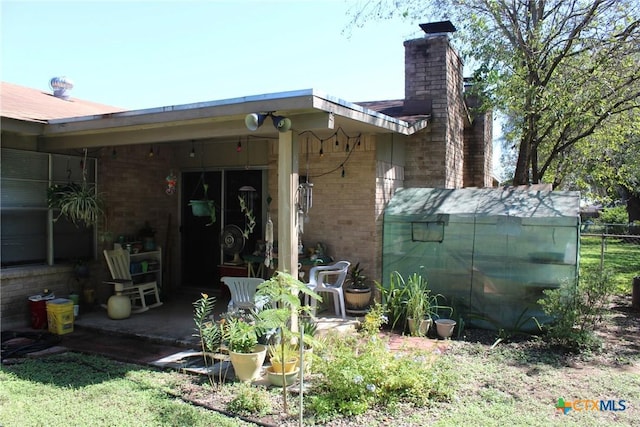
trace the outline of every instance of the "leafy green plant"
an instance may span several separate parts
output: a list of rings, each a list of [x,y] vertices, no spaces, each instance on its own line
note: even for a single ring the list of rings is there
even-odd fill
[[[252,386],[250,383],[238,383],[235,396],[227,405],[227,410],[231,412],[246,416],[263,416],[271,412],[272,408],[271,402],[269,394],[264,388]]]
[[[382,326],[388,322],[388,317],[386,316],[384,307],[379,303],[376,302],[365,315],[360,325],[359,330],[360,333],[365,336],[373,336],[379,333]]]
[[[194,309],[195,337],[199,338],[201,350],[202,351],[205,368],[208,368],[209,356],[213,356],[214,360],[221,360],[226,359],[220,353],[223,335],[220,325],[212,320],[211,318],[216,301],[215,297],[202,293],[201,298],[193,303]],[[222,368],[218,372],[218,383],[222,384],[225,377],[222,372]],[[213,379],[210,375],[209,378],[212,386],[215,387]]]
[[[308,307],[301,305],[301,294],[321,301],[321,297],[302,282],[289,273],[277,271],[274,276],[259,285],[256,294],[258,298],[265,297],[268,302],[266,308],[259,312],[257,316],[262,328],[279,330],[279,351],[281,360],[285,360],[285,347],[295,337],[290,327],[292,316],[300,316],[304,314],[309,314]],[[287,413],[287,388],[282,386],[283,398],[283,410]],[[285,383],[284,369],[282,382]]]
[[[369,289],[369,285],[366,283],[367,277],[363,273],[364,269],[361,267],[359,262],[350,268],[349,273],[345,282],[345,286],[349,288],[356,289]]]
[[[406,290],[404,280],[398,271],[394,271],[390,276],[389,286],[384,286],[378,282],[374,282],[382,297],[382,304],[389,317],[389,322],[391,329],[395,329],[397,324],[404,317],[404,302],[406,298]]]
[[[599,347],[600,343],[594,333],[606,314],[606,309],[613,295],[615,285],[610,279],[611,273],[607,270],[585,270],[578,283],[568,280],[564,281],[558,289],[544,291],[544,297],[538,301],[545,313],[555,319],[552,323],[544,326],[549,341],[575,351],[592,350]]]
[[[224,322],[222,327],[223,333],[223,337],[230,351],[238,353],[251,353],[258,343],[258,333],[255,324],[251,323],[239,318],[233,318],[227,322]]]
[[[272,363],[278,363],[282,364],[287,363],[294,361],[298,358],[298,352],[295,346],[289,342],[282,343],[274,344],[268,346],[268,352],[270,359]]]
[[[80,184],[76,183],[69,183],[65,185],[55,184],[49,187],[47,191],[47,200],[49,209],[58,209],[60,214],[53,220],[56,221],[62,216],[66,216],[75,226],[84,226],[88,227],[97,225],[104,214],[104,202],[95,185],[87,182],[87,172],[86,168],[87,160],[87,149],[84,149],[84,157],[82,171],[82,180]]]
[[[428,404],[430,400],[446,401],[452,397],[454,378],[453,372],[446,359],[426,351],[389,352],[388,341],[375,336],[363,339],[359,336],[332,336],[327,346],[330,350],[317,359],[319,376],[314,380],[311,392],[307,394],[308,406],[320,422],[327,421],[338,414],[348,416],[361,414],[376,406],[389,407],[399,403],[421,406]]]
[[[54,222],[63,216],[67,218],[77,226],[84,226],[89,227],[97,224],[103,214],[103,207],[104,203],[101,197],[97,192],[95,186],[84,181],[80,184],[73,183],[65,185],[55,184],[48,189],[48,208],[59,210],[59,214],[55,217]]]

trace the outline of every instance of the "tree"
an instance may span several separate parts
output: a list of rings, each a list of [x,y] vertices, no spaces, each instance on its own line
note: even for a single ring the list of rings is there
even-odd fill
[[[475,88],[485,95],[486,104],[500,111],[511,121],[512,131],[507,134],[518,153],[514,170],[513,185],[551,181],[558,186],[573,166],[575,147],[598,134],[616,132],[614,140],[621,144],[626,143],[623,137],[633,135],[629,117],[637,117],[640,106],[640,2],[632,0],[437,0],[433,2],[413,0],[380,0],[366,3],[354,12],[352,24],[358,25],[369,19],[382,19],[398,16],[413,20],[451,19],[460,29],[453,37],[460,43],[463,56],[477,61],[479,65],[474,74]]]

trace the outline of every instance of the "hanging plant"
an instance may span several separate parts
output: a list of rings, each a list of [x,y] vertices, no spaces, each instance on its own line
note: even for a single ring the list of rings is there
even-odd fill
[[[49,209],[59,210],[59,214],[54,219],[56,222],[62,215],[79,227],[81,226],[90,227],[96,225],[103,215],[103,201],[95,186],[87,182],[86,177],[86,165],[87,151],[85,148],[84,153],[84,159],[82,165],[82,183],[55,184],[49,187],[47,193],[48,205]]]
[[[193,215],[197,217],[210,217],[210,222],[205,226],[210,226],[214,224],[217,219],[216,215],[215,202],[208,199],[208,184],[203,182],[204,195],[203,199],[194,200],[190,200],[189,206],[191,206]],[[204,178],[204,172],[201,177],[201,183]]]

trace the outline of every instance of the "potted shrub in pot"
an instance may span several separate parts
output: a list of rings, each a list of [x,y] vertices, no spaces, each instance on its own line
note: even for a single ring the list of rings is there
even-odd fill
[[[251,381],[259,377],[261,369],[266,357],[267,346],[258,343],[258,327],[253,319],[240,317],[233,317],[229,320],[222,321],[222,336],[229,352],[229,357],[236,376],[241,381]]]
[[[344,294],[346,310],[352,313],[365,313],[368,311],[370,304],[372,291],[371,287],[367,282],[367,278],[363,273],[363,268],[360,267],[360,263],[359,262],[350,268],[349,274],[345,282]]]
[[[407,278],[405,289],[405,315],[411,336],[426,336],[435,319],[439,319],[440,312],[445,311],[449,311],[450,316],[453,310],[453,308],[439,304],[444,297],[442,294],[433,294],[429,288],[427,280],[422,276],[417,273],[415,273]]]
[[[430,316],[431,312],[430,301],[430,290],[428,289],[427,282],[421,275],[415,273],[407,278],[406,287],[405,316],[408,323],[410,334],[413,336],[426,336],[431,324],[432,320]]]
[[[268,346],[268,352],[271,364],[272,370],[277,373],[289,373],[295,370],[299,360],[298,353],[294,345],[289,342],[285,342],[281,344],[273,344]]]

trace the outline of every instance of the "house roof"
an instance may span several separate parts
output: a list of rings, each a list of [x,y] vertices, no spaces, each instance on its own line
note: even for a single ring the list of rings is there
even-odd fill
[[[422,115],[411,117],[404,115],[398,105],[403,100],[357,104],[311,89],[267,94],[189,104],[134,110],[128,110],[75,99],[64,100],[42,91],[3,82],[1,96],[3,128],[20,134],[39,136],[39,148],[44,151],[59,149],[114,145],[114,132],[119,133],[115,145],[169,142],[180,140],[208,138],[225,138],[249,135],[268,137],[278,135],[277,130],[271,126],[264,126],[253,132],[248,130],[244,124],[244,118],[248,113],[263,112],[276,112],[291,119],[295,131],[332,132],[341,127],[345,132],[371,133],[394,133],[409,135],[428,126],[428,116]]]
[[[125,110],[121,108],[73,98],[66,100],[56,97],[51,93],[6,82],[1,82],[0,89],[0,108],[1,116],[24,121],[44,123],[52,119],[57,119],[92,115],[110,113]]]

